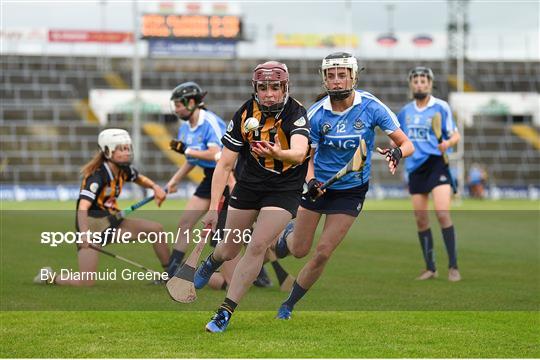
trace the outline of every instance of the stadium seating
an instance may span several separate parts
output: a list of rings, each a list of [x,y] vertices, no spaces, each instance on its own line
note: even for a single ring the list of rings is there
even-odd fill
[[[92,154],[96,147],[96,136],[101,128],[84,120],[76,105],[88,97],[89,90],[96,88],[111,88],[110,73],[119,82],[131,86],[132,60],[123,58],[101,59],[93,57],[27,56],[5,55],[1,59],[0,112],[0,137],[2,144],[1,183],[78,183],[78,169]],[[252,91],[250,81],[252,68],[263,59],[211,60],[143,59],[142,87],[146,89],[172,89],[179,83],[190,80],[199,82],[209,93],[206,99],[208,106],[226,120],[230,119],[240,103],[249,97]],[[499,184],[523,185],[540,183],[539,162],[539,151],[511,132],[511,123],[477,118],[474,127],[464,129],[465,141],[465,169],[474,161],[486,165],[491,180]],[[540,64],[536,62],[467,61],[465,69],[467,84],[478,91],[521,91],[538,92],[540,87]],[[414,61],[369,60],[361,63],[366,68],[360,75],[359,87],[373,93],[396,112],[407,100],[407,71],[418,63]],[[308,107],[322,90],[318,72],[319,60],[286,60],[291,76],[291,94]],[[142,140],[142,168],[145,173],[161,181],[167,181],[175,167],[144,134]],[[428,61],[423,64],[430,66],[436,75],[435,95],[446,99],[453,84],[442,76],[446,64],[441,61]],[[390,177],[382,161],[374,161],[373,179],[376,183],[399,184],[403,180],[398,176]],[[130,115],[116,114],[109,118],[111,124],[131,129]],[[164,116],[147,116],[143,121],[163,121]],[[385,146],[387,139],[378,135],[378,145]],[[175,131],[174,124],[168,124],[172,135]],[[450,70],[454,71],[454,64],[450,64]]]

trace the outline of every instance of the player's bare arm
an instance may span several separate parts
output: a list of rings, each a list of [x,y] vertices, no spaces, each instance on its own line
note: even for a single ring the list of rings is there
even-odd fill
[[[178,170],[169,181],[166,186],[168,190],[169,193],[173,193],[177,191],[176,187],[179,182],[191,171],[192,171],[195,166],[195,165],[188,163],[190,162],[185,162]]]
[[[161,207],[162,202],[165,200],[167,195],[165,191],[157,184],[147,177],[143,175],[139,174],[135,182],[139,185],[149,189],[152,189],[154,192],[156,204]]]

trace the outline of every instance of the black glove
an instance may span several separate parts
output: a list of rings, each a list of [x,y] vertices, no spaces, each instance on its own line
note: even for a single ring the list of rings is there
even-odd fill
[[[384,152],[387,161],[391,161],[394,165],[396,167],[397,167],[402,157],[402,152],[400,148],[398,147],[394,147],[396,148],[389,149],[385,149]]]
[[[186,149],[186,145],[181,141],[174,139],[172,139],[169,144],[171,149],[181,154],[184,154]]]
[[[316,201],[315,200],[319,195],[319,191],[318,191],[323,184],[323,183],[319,181],[315,178],[313,178],[308,182],[307,187],[307,194],[312,201]]]

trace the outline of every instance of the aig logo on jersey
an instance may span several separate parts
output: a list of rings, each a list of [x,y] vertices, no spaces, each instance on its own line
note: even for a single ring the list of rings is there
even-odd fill
[[[429,128],[424,126],[418,126],[410,125],[408,129],[408,137],[416,141],[420,141],[422,142],[429,141]]]
[[[343,149],[356,149],[359,145],[361,137],[360,135],[353,135],[349,136],[345,135],[326,135],[323,144],[331,147]]]

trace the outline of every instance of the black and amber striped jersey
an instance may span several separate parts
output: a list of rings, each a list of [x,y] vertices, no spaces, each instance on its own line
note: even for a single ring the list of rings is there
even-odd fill
[[[289,98],[282,111],[277,118],[265,116],[260,110],[256,101],[252,99],[244,103],[236,113],[228,125],[227,131],[222,139],[222,144],[232,151],[242,153],[244,160],[244,165],[242,173],[237,181],[243,185],[253,189],[263,191],[292,190],[301,189],[304,182],[308,164],[307,157],[302,164],[295,165],[291,163],[270,158],[260,157],[249,149],[252,141],[263,140],[274,143],[274,137],[277,135],[283,149],[289,149],[292,135],[297,134],[305,136],[309,139],[309,125],[305,108],[293,98]],[[259,122],[259,127],[256,131],[245,132],[243,123],[250,117],[256,118]]]
[[[99,217],[119,211],[117,200],[122,190],[123,186],[126,181],[132,182],[136,180],[138,176],[138,171],[131,166],[125,168],[121,168],[117,176],[115,176],[107,162],[104,162],[95,172],[83,179],[80,190],[79,198],[77,202],[77,209],[81,198],[92,202],[89,212],[90,215]]]

